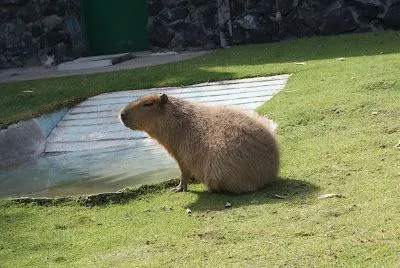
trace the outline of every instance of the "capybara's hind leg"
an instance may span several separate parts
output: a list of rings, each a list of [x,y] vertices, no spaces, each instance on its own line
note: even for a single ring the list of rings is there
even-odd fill
[[[184,169],[181,168],[181,177],[179,185],[171,189],[174,192],[185,192],[187,191],[187,187],[189,180],[190,176],[190,172],[188,170]]]

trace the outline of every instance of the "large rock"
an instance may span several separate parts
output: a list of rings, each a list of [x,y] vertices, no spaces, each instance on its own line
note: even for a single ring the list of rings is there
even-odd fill
[[[16,5],[21,6],[26,4],[29,0],[0,0],[0,6],[12,5]]]
[[[278,9],[280,13],[284,16],[288,15],[288,14],[296,8],[298,4],[298,1],[296,0],[282,0],[278,2]]]
[[[4,54],[6,50],[6,46],[4,42],[4,40],[0,40],[0,55],[3,55]]]
[[[152,45],[155,46],[159,47],[164,48],[168,47],[171,41],[174,37],[174,31],[163,22],[159,19],[153,17],[148,19],[148,24],[147,28],[149,36],[149,40]]]
[[[31,3],[28,3],[26,6],[22,7],[17,11],[16,16],[20,18],[27,23],[33,22],[39,19],[40,19],[41,13],[40,15],[40,10],[38,6]]]
[[[68,10],[68,2],[66,1],[59,1],[55,3],[51,2],[46,6],[44,8],[43,14],[46,16],[56,15],[62,17],[63,17],[67,14]]]
[[[159,13],[164,9],[164,5],[162,0],[147,0],[148,10],[148,15],[151,16],[157,15]]]
[[[49,32],[55,29],[62,29],[63,27],[63,19],[60,17],[56,15],[52,15],[43,18],[42,23],[46,32]]]
[[[189,47],[201,47],[201,46],[206,44],[208,40],[206,34],[201,27],[197,26],[193,24],[189,24],[186,28],[183,35],[185,41],[185,45]]]
[[[73,37],[80,37],[82,33],[82,30],[80,24],[78,20],[75,16],[67,16],[64,21],[64,24],[66,28],[66,31]]]
[[[233,25],[233,42],[237,44],[246,43],[254,43],[275,41],[276,37],[275,35],[279,29],[279,26],[277,22],[268,16],[266,16],[261,13],[252,12],[250,13],[244,14],[244,16],[236,19]]]
[[[25,24],[21,19],[17,18],[5,23],[4,23],[0,25],[0,40],[4,40],[2,41],[8,46],[6,47],[11,47],[15,44],[19,42],[19,40],[23,37],[25,30]]]
[[[231,0],[230,3],[231,8],[230,12],[232,19],[234,19],[242,15],[245,10],[246,1],[244,0]]]
[[[168,27],[172,27],[170,28],[177,32],[180,31],[181,31],[186,28],[187,24],[188,23],[184,20],[177,20],[173,22],[169,24],[168,23]]]
[[[209,49],[217,47],[219,42],[217,36],[207,35],[202,28],[202,27],[196,25],[190,24],[186,27],[186,28],[183,34],[184,42],[184,46],[187,47],[199,47],[207,49]]]
[[[33,55],[37,50],[38,48],[31,37],[29,35],[25,35],[17,44],[18,50],[25,56],[29,55]]]
[[[70,44],[70,36],[63,30],[58,30],[56,29],[46,33],[46,45],[52,47],[61,42],[63,42],[68,41]]]
[[[362,6],[363,5],[369,5],[382,6],[386,4],[387,2],[387,0],[354,0],[355,4],[358,5]],[[391,1],[393,2],[393,0]],[[394,0],[395,1],[397,0]]]
[[[386,28],[394,29],[396,30],[400,30],[400,4],[398,5],[392,6],[388,11],[383,19],[383,23]]]
[[[247,32],[242,28],[236,24],[235,23],[232,27],[233,33],[232,40],[233,44],[242,44],[246,43],[249,38],[249,33]]]
[[[177,7],[179,8],[165,9],[160,13],[160,18],[165,21],[168,22],[172,22],[177,20],[184,19],[188,16],[189,12],[188,8],[184,7]]]
[[[10,65],[22,66],[26,64],[28,58],[30,62],[32,62],[31,58],[36,54],[38,48],[38,44],[35,44],[30,36],[26,35],[15,42],[11,44],[7,44],[7,50],[5,54],[8,59],[12,59],[12,63],[14,63]]]
[[[29,29],[30,33],[31,33],[33,38],[37,38],[41,36],[43,34],[43,30],[41,24],[30,24]]]
[[[197,7],[200,6],[208,4],[213,1],[205,0],[191,0],[190,3]]]
[[[212,31],[218,29],[218,16],[217,9],[215,6],[211,5],[209,6],[204,8],[202,12],[202,21],[205,28]]]
[[[299,7],[289,15],[283,19],[283,28],[284,36],[289,38],[294,37],[306,37],[315,35],[318,31],[318,27],[321,23],[321,15],[313,9],[308,7]]]
[[[259,27],[259,21],[258,14],[254,14],[254,13],[252,14],[246,14],[243,16],[237,18],[234,23],[238,25],[240,27],[245,30],[257,30]]]
[[[5,21],[9,20],[10,16],[10,14],[9,10],[4,8],[0,8],[0,23],[7,22]]]
[[[372,24],[372,21],[377,18],[383,14],[385,10],[384,6],[380,1],[376,0],[358,0],[360,1],[355,1],[353,6],[352,7],[353,12],[357,13],[358,20],[362,23],[364,27],[368,25],[368,24]]]
[[[277,13],[277,8],[276,1],[270,1],[266,0],[262,1],[252,0],[247,0],[245,4],[245,9],[249,11],[254,11],[265,14],[265,15]]]
[[[346,8],[339,8],[329,12],[324,16],[322,24],[319,27],[319,33],[326,35],[343,33],[350,32],[356,30],[359,26],[355,20],[351,12]]]
[[[61,43],[56,44],[53,49],[53,51],[56,63],[59,63],[67,61],[72,59],[73,52],[72,51],[72,45],[70,44],[61,42]]]
[[[174,36],[169,44],[168,48],[175,51],[179,51],[184,50],[185,40],[182,33],[180,32],[176,32]]]
[[[165,7],[169,8],[182,7],[187,7],[189,3],[189,0],[163,0]],[[192,0],[191,0],[190,2],[197,2]]]
[[[2,69],[10,67],[9,65],[9,61],[4,55],[0,54],[0,69]]]

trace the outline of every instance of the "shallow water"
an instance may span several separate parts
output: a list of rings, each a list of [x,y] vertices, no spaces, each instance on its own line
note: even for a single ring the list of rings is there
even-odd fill
[[[104,192],[116,191],[129,186],[159,182],[179,177],[179,170],[175,162],[160,147],[156,151],[152,149],[124,148],[116,148],[105,150],[101,150],[69,153],[42,157],[25,163],[4,168],[0,170],[0,198],[19,197],[23,196],[30,197],[46,197],[69,196],[83,194],[92,194]]]

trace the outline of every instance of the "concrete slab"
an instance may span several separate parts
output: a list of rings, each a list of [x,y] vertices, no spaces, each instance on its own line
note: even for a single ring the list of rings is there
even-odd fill
[[[134,57],[132,53],[121,53],[123,54],[106,55],[87,57],[78,58],[72,61],[59,64],[57,67],[57,71],[73,71],[80,70],[97,68],[111,66],[133,58]]]
[[[102,192],[115,191],[128,186],[157,182],[174,178],[179,176],[179,170],[176,163],[157,142],[151,139],[143,132],[133,131],[126,128],[118,121],[118,114],[120,109],[133,99],[146,94],[163,92],[167,94],[189,99],[195,102],[224,105],[231,105],[248,110],[254,110],[272,97],[283,88],[289,76],[284,75],[269,77],[255,78],[199,84],[187,87],[163,88],[117,92],[102,94],[91,98],[72,108],[68,112],[48,136],[45,149],[45,156],[18,166],[13,166],[0,170],[0,198],[28,196],[43,197],[65,196],[80,194],[92,194]]]
[[[31,80],[74,75],[88,74],[132,69],[157,65],[169,63],[189,59],[207,54],[213,51],[205,51],[187,52],[168,54],[163,54],[155,55],[148,51],[144,51],[140,52],[136,52],[132,53],[134,58],[114,65],[89,69],[71,70],[62,71],[57,69],[57,66],[46,67],[42,66],[20,68],[0,69],[0,83],[19,81]]]
[[[288,77],[287,75],[264,78],[246,79],[234,81],[224,81],[179,88],[169,88],[140,90],[136,90],[102,94],[89,99],[72,108],[49,137],[45,152],[49,153],[60,152],[70,152],[95,149],[99,149],[123,146],[137,146],[135,140],[141,140],[146,136],[137,132],[128,130],[120,124],[118,117],[119,112],[126,104],[135,99],[146,94],[163,92],[169,95],[176,96],[194,101],[200,103],[206,103],[222,105],[233,105],[235,106],[252,105],[246,109],[252,108],[267,100],[283,88]],[[87,117],[88,113],[91,117]]]

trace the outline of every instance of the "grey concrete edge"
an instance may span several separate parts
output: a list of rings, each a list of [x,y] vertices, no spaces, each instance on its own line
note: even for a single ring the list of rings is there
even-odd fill
[[[67,108],[63,108],[58,111],[25,121],[22,121],[10,126],[6,129],[0,130],[0,167],[7,166],[40,156],[44,152],[47,138],[51,132],[63,118],[69,110]]]

